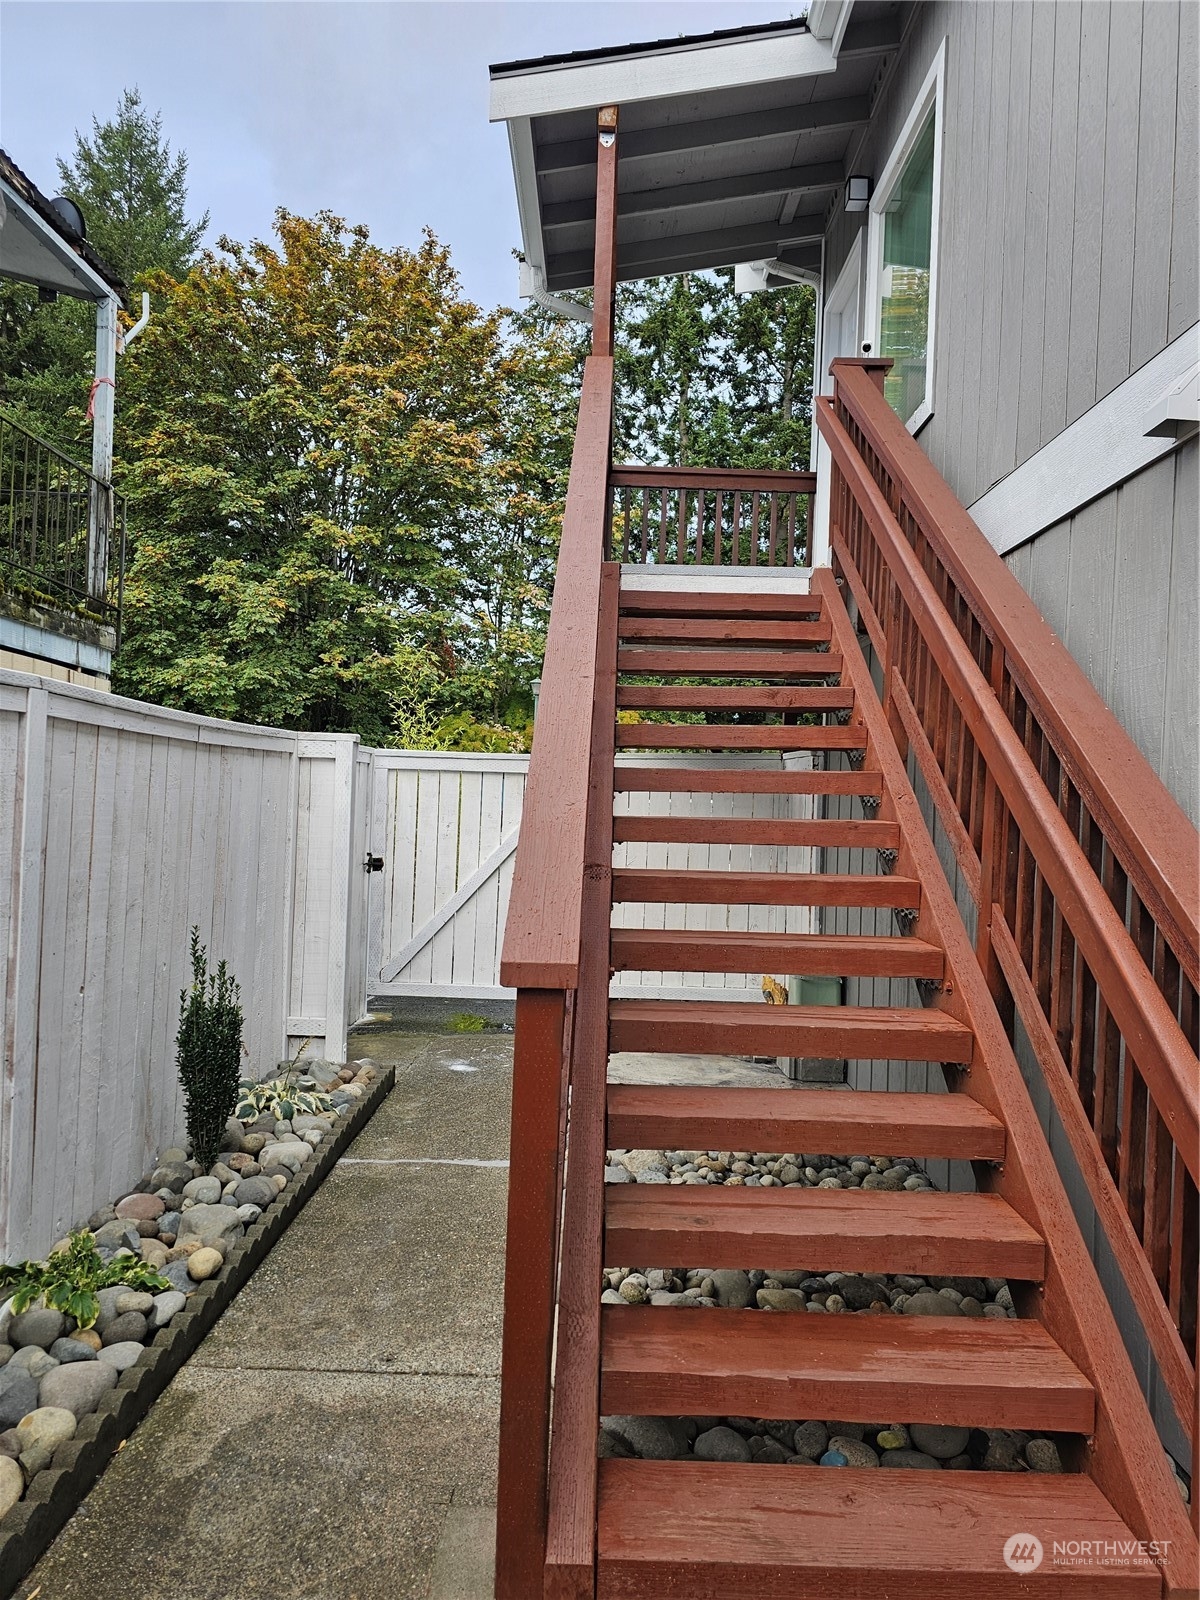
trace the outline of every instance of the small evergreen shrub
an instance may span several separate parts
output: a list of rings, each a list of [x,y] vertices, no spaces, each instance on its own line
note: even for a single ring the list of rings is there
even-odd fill
[[[176,1067],[184,1093],[187,1129],[194,1159],[206,1170],[218,1159],[221,1136],[238,1103],[243,1015],[239,987],[222,960],[214,973],[208,973],[207,950],[199,942],[198,928],[193,928],[191,938],[192,985],[181,993],[181,1016],[177,1039]]]

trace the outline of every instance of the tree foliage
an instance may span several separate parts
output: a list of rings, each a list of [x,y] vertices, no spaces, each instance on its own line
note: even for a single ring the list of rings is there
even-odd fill
[[[617,444],[626,458],[650,463],[781,468],[808,467],[811,394],[815,318],[813,290],[805,286],[743,296],[735,295],[731,268],[711,273],[685,274],[622,286],[619,303]]]
[[[567,454],[548,421],[561,413],[570,353],[560,336],[516,330],[462,298],[448,251],[429,233],[417,249],[384,250],[328,212],[307,220],[280,211],[274,243],[221,241],[182,281],[153,276],[156,317],[125,359],[118,443],[137,541],[125,589],[126,635],[114,679],[123,691],[200,712],[304,729],[354,730],[370,742],[388,742],[397,717],[431,706],[476,717],[496,716],[537,667]]]
[[[90,140],[76,131],[73,158],[56,162],[62,192],[78,204],[87,222],[89,243],[130,287],[140,275],[163,270],[178,278],[185,274],[194,260],[210,220],[207,212],[194,221],[187,220],[187,154],[173,154],[162,132],[162,113],[149,114],[136,87],[124,91],[115,118],[102,123],[93,116]]]

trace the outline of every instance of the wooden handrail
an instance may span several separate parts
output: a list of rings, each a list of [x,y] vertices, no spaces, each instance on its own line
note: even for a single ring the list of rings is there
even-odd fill
[[[816,474],[811,472],[770,469],[745,469],[657,466],[613,465],[609,480],[614,487],[686,488],[691,489],[770,490],[810,494],[816,488]]]
[[[543,671],[543,680],[501,958],[501,984],[517,988],[573,990],[577,986],[580,960],[583,876],[591,749],[591,711],[595,689],[601,570],[604,552],[614,368],[613,358],[592,356],[586,360]]]
[[[898,748],[914,756],[978,912],[977,958],[1011,1031],[1020,1018],[1102,1227],[1150,1341],[1180,1422],[1195,1444],[1195,1237],[1200,1169],[1200,1066],[1196,1050],[1197,833],[883,397],[879,363],[834,362],[835,396],[817,401],[817,422],[831,450],[831,545],[834,563],[883,667],[883,700]]]
[[[1139,895],[1159,924],[1193,984],[1200,983],[1200,841],[1195,828],[1063,644],[915,440],[899,422],[864,364],[840,359],[832,363],[838,403],[845,407],[893,478],[903,483],[905,507],[954,579],[956,587],[1000,647],[1024,697],[1113,848],[1118,851]]]
[[[968,722],[972,736],[1072,930],[1123,1036],[1129,1041],[1152,1096],[1194,1177],[1200,1175],[1200,1084],[1196,1072],[1196,1058],[1121,920],[1007,719],[1002,716],[988,684],[835,414],[831,402],[824,398],[818,402],[819,426],[884,552],[892,576]]]

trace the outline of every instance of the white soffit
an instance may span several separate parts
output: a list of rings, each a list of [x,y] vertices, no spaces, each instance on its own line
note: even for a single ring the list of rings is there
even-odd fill
[[[77,251],[18,194],[6,183],[0,183],[0,276],[12,278],[75,297],[93,300],[115,298],[116,292]]]
[[[492,80],[489,117],[493,121],[542,116],[609,104],[626,105],[640,101],[730,89],[836,71],[837,57],[831,43],[800,30],[796,32],[681,46],[678,50],[657,50],[590,62],[537,66]]]
[[[999,554],[1004,554],[1058,523],[1177,447],[1184,435],[1147,433],[1153,412],[1176,387],[1184,383],[1200,356],[1200,324],[1194,325],[968,508],[972,517]]]

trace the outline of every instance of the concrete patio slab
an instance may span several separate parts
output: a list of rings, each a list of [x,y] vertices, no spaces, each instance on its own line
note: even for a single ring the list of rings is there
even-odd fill
[[[18,1600],[409,1600],[491,1600],[506,1166],[444,1165],[447,1156],[502,1163],[506,1151],[512,1040],[504,1035],[430,1039],[375,1034],[352,1041],[351,1052],[397,1063],[397,1088],[123,1448],[18,1592]]]

